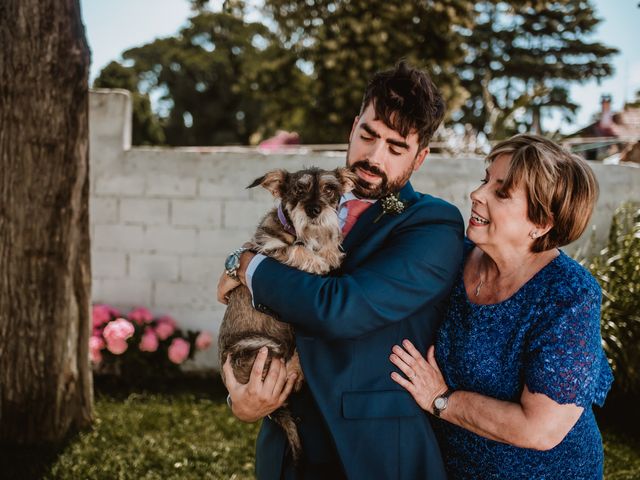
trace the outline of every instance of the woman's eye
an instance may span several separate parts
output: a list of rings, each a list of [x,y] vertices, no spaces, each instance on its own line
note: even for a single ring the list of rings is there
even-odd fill
[[[481,184],[485,185],[486,184],[488,183],[488,180],[485,178],[480,180]]]
[[[505,192],[502,190],[496,190],[496,196],[501,199],[505,199],[509,197],[509,195]]]

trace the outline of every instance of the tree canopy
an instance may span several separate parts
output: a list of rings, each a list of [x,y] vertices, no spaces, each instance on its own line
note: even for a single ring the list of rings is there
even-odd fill
[[[95,86],[128,88],[134,92],[134,144],[213,145],[254,143],[280,129],[299,131],[304,143],[344,143],[358,110],[367,80],[377,71],[391,67],[402,58],[429,71],[447,100],[448,122],[468,123],[495,139],[523,130],[542,131],[542,116],[557,110],[570,119],[578,107],[569,97],[569,84],[602,78],[612,73],[610,58],[617,51],[590,39],[599,21],[589,0],[568,0],[507,2],[498,0],[475,2],[467,0],[390,2],[382,0],[265,0],[259,11],[264,23],[247,20],[247,6],[243,0],[225,0],[219,13],[209,10],[207,0],[191,0],[193,15],[186,26],[175,35],[124,51],[121,62],[108,65],[96,81]],[[152,115],[150,98],[154,100],[156,113]]]

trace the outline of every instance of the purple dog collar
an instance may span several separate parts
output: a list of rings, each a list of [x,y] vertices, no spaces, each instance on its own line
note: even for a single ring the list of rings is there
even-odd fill
[[[286,231],[292,235],[296,235],[296,232],[294,228],[289,224],[287,219],[282,208],[281,204],[279,204],[278,207],[277,211],[278,217],[285,230]]]

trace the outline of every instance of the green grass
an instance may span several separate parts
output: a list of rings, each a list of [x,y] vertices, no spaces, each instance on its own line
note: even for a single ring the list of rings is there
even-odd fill
[[[51,470],[49,479],[182,479],[191,478],[196,479],[253,478],[253,453],[258,426],[243,424],[230,415],[226,403],[186,394],[171,396],[156,394],[131,394],[124,401],[102,396],[96,403],[96,419],[93,431],[82,434],[62,452]]]
[[[77,435],[55,451],[10,452],[14,455],[0,462],[1,478],[43,478],[52,480],[101,479],[254,479],[254,446],[259,424],[242,424],[234,419],[228,410],[221,391],[217,387],[206,391],[181,391],[170,393],[124,393],[116,391],[98,394],[96,400],[96,419],[92,430]],[[608,421],[602,428],[605,447],[605,479],[610,480],[640,479],[640,438],[632,427],[626,434],[619,423]]]

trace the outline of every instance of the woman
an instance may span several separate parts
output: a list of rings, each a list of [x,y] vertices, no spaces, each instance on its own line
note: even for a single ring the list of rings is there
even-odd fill
[[[575,261],[557,249],[580,237],[587,225],[599,190],[593,173],[583,160],[544,138],[531,135],[519,135],[496,145],[488,157],[486,175],[480,187],[471,194],[472,206],[465,260],[435,345],[429,349],[426,359],[407,341],[393,347],[390,359],[406,376],[393,372],[391,378],[408,390],[421,407],[441,419],[433,421],[450,478],[596,479],[602,477],[603,455],[601,438],[592,410],[592,404],[602,405],[612,382],[612,375],[601,346],[600,325],[601,290],[593,277]]]

